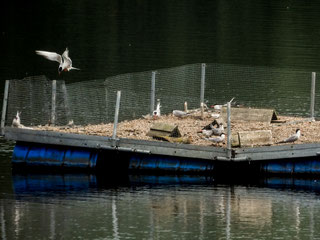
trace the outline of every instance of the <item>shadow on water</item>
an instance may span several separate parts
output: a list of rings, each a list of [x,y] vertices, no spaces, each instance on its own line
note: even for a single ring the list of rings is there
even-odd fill
[[[212,176],[194,175],[150,175],[142,174],[138,175],[134,174],[107,175],[97,174],[71,173],[48,174],[35,173],[15,173],[12,175],[13,191],[17,197],[47,195],[53,196],[62,194],[66,195],[70,194],[86,194],[92,192],[107,190],[114,190],[129,191],[140,187],[155,188],[168,188],[172,187],[187,188],[193,188],[196,186],[202,186],[200,188],[224,186],[239,186],[248,187],[269,188],[290,191],[298,191],[320,193],[320,180],[316,179],[292,178],[273,177],[263,178],[247,178],[242,180],[236,179],[228,179],[223,177],[213,178]]]

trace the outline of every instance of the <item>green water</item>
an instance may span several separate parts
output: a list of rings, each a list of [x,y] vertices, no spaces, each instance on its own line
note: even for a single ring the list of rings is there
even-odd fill
[[[33,53],[36,49],[61,52],[68,46],[74,66],[81,68],[81,72],[72,72],[59,77],[69,81],[76,81],[101,78],[121,73],[141,71],[201,62],[225,63],[293,68],[315,71],[319,69],[319,53],[320,23],[319,16],[320,4],[315,1],[246,1],[242,0],[224,1],[98,1],[94,3],[88,1],[59,1],[37,1],[27,2],[11,1],[3,6],[3,22],[1,38],[1,82],[5,79],[21,78],[27,75],[45,74],[52,79],[58,78],[56,63],[46,61]]]

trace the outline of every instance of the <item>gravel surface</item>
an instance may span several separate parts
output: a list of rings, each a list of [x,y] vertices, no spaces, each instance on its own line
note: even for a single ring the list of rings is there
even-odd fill
[[[144,140],[160,141],[146,135],[152,125],[158,122],[168,123],[173,125],[177,125],[183,137],[188,137],[192,139],[192,144],[208,146],[212,145],[224,147],[226,146],[226,138],[224,143],[215,144],[205,139],[202,133],[198,133],[203,127],[209,124],[214,120],[209,113],[205,113],[204,119],[200,119],[200,113],[195,113],[195,114],[181,119],[176,117],[171,114],[162,116],[156,119],[150,119],[142,118],[129,121],[123,121],[118,124],[117,137]],[[295,133],[295,132],[298,127],[301,131],[302,137],[293,144],[311,143],[320,142],[320,121],[312,121],[303,118],[282,116],[278,116],[279,121],[284,119],[285,123],[273,123],[251,122],[232,122],[232,132],[260,130],[271,130],[274,144],[286,138]],[[104,123],[96,125],[78,126],[38,126],[33,129],[38,130],[55,131],[59,132],[80,134],[106,136],[112,136],[113,127],[113,123],[103,124]],[[284,143],[288,145],[293,143]]]

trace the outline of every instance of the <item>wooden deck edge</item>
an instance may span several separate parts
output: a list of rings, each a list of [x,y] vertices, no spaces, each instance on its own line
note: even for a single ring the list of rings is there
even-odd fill
[[[242,157],[246,156],[250,162],[250,160],[266,160],[289,159],[296,158],[315,157],[319,157],[320,155],[320,144],[298,144],[294,145],[278,146],[271,147],[270,145],[269,149],[264,148],[262,149],[254,148],[256,149],[242,149],[242,151],[237,151],[236,154],[238,157]]]
[[[170,143],[168,142],[162,142],[141,140],[127,139],[122,138],[120,139],[113,139],[109,137],[76,134],[62,133],[47,131],[41,131],[6,127],[5,130],[5,138],[9,140],[46,144],[70,146],[75,147],[90,148],[112,150],[136,152],[151,154],[172,156],[213,160],[217,159],[217,157],[222,157],[226,156],[226,149],[214,147],[198,146],[194,145]]]
[[[46,144],[60,145],[76,147],[102,149],[135,152],[150,154],[202,159],[228,161],[248,161],[271,160],[296,158],[309,157],[315,157],[320,155],[320,143],[300,144],[285,145],[261,147],[245,148],[236,148],[232,149],[233,153],[231,158],[227,158],[227,150],[228,149],[208,146],[200,146],[188,144],[181,144],[165,142],[152,141],[129,139],[122,138],[120,139],[113,139],[110,137],[76,134],[64,133],[48,131],[43,131],[6,127],[5,130],[5,138],[10,140]]]

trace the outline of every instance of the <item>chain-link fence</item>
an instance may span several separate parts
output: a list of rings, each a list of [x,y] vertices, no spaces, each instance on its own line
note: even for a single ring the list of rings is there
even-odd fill
[[[254,67],[223,64],[207,64],[206,71],[206,82],[205,95],[209,102],[214,102],[221,103],[228,101],[235,96],[235,102],[249,107],[268,108],[273,108],[279,113],[287,115],[310,116],[311,78],[312,73],[300,71],[268,67]],[[320,99],[320,91],[318,91],[315,99]],[[318,109],[315,114],[319,115]]]
[[[186,100],[190,109],[199,107],[202,100],[208,105],[217,104],[223,104],[234,97],[234,103],[249,107],[272,108],[281,114],[289,115],[310,116],[311,88],[311,72],[265,67],[255,67],[213,63],[203,64],[198,63],[160,70],[124,74],[107,78],[67,84],[63,81],[52,81],[43,76],[31,77],[20,80],[10,80],[9,85],[7,109],[5,119],[5,125],[10,125],[17,111],[21,111],[21,121],[25,126],[44,125],[53,122],[57,125],[65,125],[72,119],[76,125],[83,125],[105,123],[113,121],[115,109],[117,91],[121,89],[121,99],[119,121],[137,118],[150,113],[157,99],[161,101],[161,111],[163,115],[175,109],[183,110],[183,105]],[[320,91],[316,91],[315,98],[316,104],[320,99]],[[319,116],[319,111],[315,107],[315,117]]]

